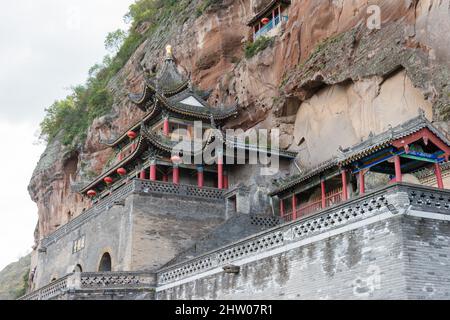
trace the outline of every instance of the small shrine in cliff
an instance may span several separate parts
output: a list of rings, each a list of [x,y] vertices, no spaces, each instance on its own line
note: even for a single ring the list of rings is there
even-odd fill
[[[253,34],[253,41],[257,40],[260,36],[273,36],[276,31],[280,25],[284,22],[288,20],[288,16],[286,12],[288,7],[292,2],[289,0],[272,0],[249,21],[247,25],[252,28]]]
[[[350,148],[339,150],[339,155],[303,173],[282,181],[279,185],[270,195],[279,199],[279,215],[286,221],[294,220],[308,216],[328,207],[334,206],[355,197],[364,195],[368,189],[366,177],[369,173],[376,175],[379,183],[372,183],[371,192],[378,187],[386,186],[392,183],[401,182],[420,184],[418,177],[425,171],[433,171],[435,178],[435,184],[439,189],[444,189],[441,164],[448,163],[450,154],[450,142],[445,134],[434,126],[422,114],[419,116],[378,135],[374,135],[365,141]]]
[[[195,185],[200,188],[207,187],[222,189],[229,189],[228,166],[224,161],[225,156],[237,158],[238,150],[249,152],[256,147],[245,142],[240,144],[237,139],[226,136],[220,128],[223,122],[237,115],[237,105],[212,107],[205,100],[204,94],[193,86],[190,80],[179,72],[170,46],[168,46],[165,60],[158,74],[153,76],[146,74],[143,92],[137,94],[131,93],[129,97],[136,107],[145,112],[143,118],[120,135],[116,140],[104,142],[110,147],[114,148],[116,156],[106,169],[93,181],[80,190],[83,195],[92,198],[95,202],[109,195],[134,179],[148,180],[178,184]],[[204,160],[200,163],[194,159],[213,143],[217,146],[220,139],[221,150],[212,156],[216,161],[212,164]],[[188,163],[182,161],[183,151],[174,155],[174,149],[181,144],[181,140],[188,144],[187,149],[191,150]],[[296,153],[292,152],[276,150],[277,155],[289,159],[295,158]],[[271,154],[274,150],[262,150],[258,146],[255,151]],[[201,124],[200,133],[195,127]]]

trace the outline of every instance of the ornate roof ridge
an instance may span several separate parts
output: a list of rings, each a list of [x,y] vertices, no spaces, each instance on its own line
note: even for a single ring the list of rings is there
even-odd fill
[[[379,134],[371,136],[370,138],[349,148],[339,150],[341,154],[321,163],[302,174],[298,174],[281,181],[281,185],[269,194],[272,196],[278,194],[294,186],[299,183],[304,181],[333,167],[333,166],[340,167],[346,165],[363,157],[370,153],[377,151],[387,146],[394,141],[410,135],[419,131],[422,129],[427,128],[447,145],[450,146],[450,140],[438,129],[422,114],[404,122]]]
[[[133,131],[141,127],[142,122],[144,121],[144,122],[148,120],[153,117],[156,111],[158,111],[158,106],[154,105],[151,110],[146,113],[142,119],[138,121],[134,124],[127,130],[124,132],[117,138],[113,140],[109,141],[102,141],[101,143],[109,147],[113,147],[117,145],[127,138],[127,134],[129,131]]]
[[[141,136],[140,138],[139,136],[139,140],[135,150],[126,157],[114,165],[112,166],[107,170],[98,175],[97,178],[87,185],[83,187],[80,191],[80,193],[84,193],[99,183],[103,181],[104,178],[114,173],[119,168],[125,165],[131,160],[135,158],[143,149],[144,141]]]

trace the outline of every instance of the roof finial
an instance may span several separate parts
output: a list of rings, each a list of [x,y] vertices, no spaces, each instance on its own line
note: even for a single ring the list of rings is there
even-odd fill
[[[418,110],[419,117],[423,118],[421,119],[426,119],[426,117],[425,110],[419,107]]]
[[[166,58],[168,59],[172,59],[173,57],[172,47],[171,45],[167,45],[166,48]]]

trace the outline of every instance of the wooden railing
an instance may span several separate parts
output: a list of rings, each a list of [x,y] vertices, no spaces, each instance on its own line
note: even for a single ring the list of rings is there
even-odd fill
[[[316,197],[306,203],[301,204],[296,207],[296,217],[299,218],[311,215],[321,210],[331,207],[340,203],[343,201],[343,193],[342,188],[338,188],[326,194],[325,199],[325,203],[326,205],[324,209],[322,206],[322,197]],[[285,222],[293,221],[293,210],[286,212],[282,217]]]

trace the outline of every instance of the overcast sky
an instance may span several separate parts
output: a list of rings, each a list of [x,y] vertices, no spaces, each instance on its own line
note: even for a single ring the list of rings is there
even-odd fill
[[[54,100],[63,98],[69,93],[68,88],[85,82],[90,67],[103,60],[103,56],[107,53],[104,48],[104,40],[108,32],[121,28],[127,28],[122,19],[133,0],[16,0],[12,1],[2,1],[0,15],[0,131],[1,139],[0,168],[1,172],[0,185],[0,269],[29,252],[33,243],[33,233],[37,220],[37,207],[30,199],[27,188],[32,172],[45,146],[36,144],[39,124],[43,117],[45,108],[51,105]]]

